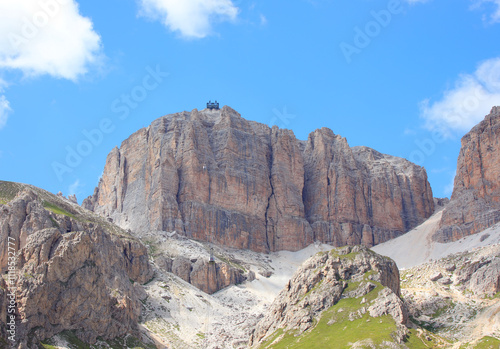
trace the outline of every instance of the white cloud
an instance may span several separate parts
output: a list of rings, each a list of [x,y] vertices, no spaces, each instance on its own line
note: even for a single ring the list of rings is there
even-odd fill
[[[500,22],[500,0],[474,0],[474,3],[473,8],[481,7],[484,4],[491,4],[494,8],[493,12],[490,16],[492,22]]]
[[[80,181],[78,178],[76,181],[69,186],[68,191],[68,195],[76,195],[78,191],[78,190],[81,186]]]
[[[473,3],[471,7],[472,9],[476,9],[483,6],[484,5],[491,4],[491,5],[493,9],[492,13],[490,16],[492,22],[500,22],[500,0],[471,0]],[[409,4],[413,4],[424,3],[431,1],[429,0],[406,0]]]
[[[417,133],[414,129],[410,128],[405,128],[403,132],[403,135],[407,136],[412,135],[418,134]]]
[[[454,187],[454,182],[456,174],[456,170],[455,172],[453,172],[450,182],[444,187],[444,194],[448,196],[449,197],[452,195]]]
[[[86,73],[90,65],[98,63],[102,54],[100,36],[94,31],[92,21],[79,13],[78,3],[74,0],[0,0],[0,68],[9,69],[19,69],[27,76],[36,76],[46,74],[59,78],[63,78],[75,81],[80,76]]]
[[[464,74],[460,75],[453,87],[444,92],[442,98],[437,101],[424,100],[421,104],[421,115],[425,120],[427,129],[441,131],[446,138],[467,131],[483,119],[489,112],[493,106],[500,105],[500,58],[495,58],[486,61],[481,64],[473,74]]]
[[[235,20],[238,14],[238,8],[233,4],[231,0],[139,0],[140,4],[140,13],[145,16],[153,19],[162,21],[164,25],[172,31],[180,32],[183,37],[190,38],[202,38],[212,33],[212,25],[214,21],[231,21]]]
[[[2,129],[6,124],[9,115],[12,110],[11,110],[9,102],[4,95],[0,95],[0,129]]]
[[[264,26],[265,25],[269,22],[268,21],[266,17],[262,14],[260,14],[260,24]]]
[[[4,80],[0,78],[0,93],[4,92],[5,88],[8,87],[8,83]]]
[[[425,3],[429,1],[430,0],[405,0],[409,3],[412,4],[421,3]]]

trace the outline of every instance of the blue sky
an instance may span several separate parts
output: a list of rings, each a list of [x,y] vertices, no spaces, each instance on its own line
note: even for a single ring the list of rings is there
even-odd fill
[[[259,1],[233,0],[109,0],[105,1],[47,0],[0,0],[0,179],[29,183],[56,193],[76,194],[80,202],[93,191],[102,172],[107,154],[131,134],[163,115],[195,108],[203,109],[207,101],[214,99],[239,111],[245,118],[292,129],[300,140],[317,128],[327,127],[346,138],[351,146],[366,145],[384,153],[404,157],[426,167],[435,197],[450,196],[461,137],[487,114],[493,105],[500,105],[500,0],[383,0],[330,1],[326,0]]]

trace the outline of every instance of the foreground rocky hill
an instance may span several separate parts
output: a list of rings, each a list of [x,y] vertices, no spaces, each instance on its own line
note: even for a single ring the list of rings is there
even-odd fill
[[[139,233],[151,231],[175,231],[191,238],[237,248],[265,252],[283,250],[297,251],[316,241],[338,246],[360,244],[371,246],[403,234],[430,216],[434,210],[432,192],[424,169],[403,159],[382,154],[365,147],[350,148],[345,139],[326,128],[319,129],[310,134],[307,141],[297,140],[292,131],[245,120],[235,111],[226,106],[219,110],[196,110],[165,116],[153,122],[150,126],[135,133],[109,153],[102,178],[93,195],[84,201],[83,206],[103,216],[108,217],[123,228]]]
[[[496,244],[471,251],[450,255],[445,258],[402,271],[400,283],[398,270],[394,262],[360,246],[336,249],[318,254],[304,263],[297,271],[256,326],[250,340],[250,347],[255,348],[446,348],[464,349],[483,348],[496,349],[500,347],[500,245]]]
[[[148,261],[147,249],[137,240],[118,227],[64,199],[32,186],[0,181],[0,266],[3,276],[0,280],[0,327],[3,344],[18,348],[38,348],[39,342],[63,331],[72,331],[73,335],[91,344],[99,340],[113,340],[117,338],[139,336],[138,323],[141,312],[141,303],[137,295],[142,284],[154,276]],[[7,314],[8,306],[12,305],[10,293],[16,293],[15,312]],[[15,326],[11,325],[10,315],[15,315]]]
[[[250,340],[250,346],[258,348],[302,348],[315,347],[322,348],[373,347],[377,346],[391,347],[407,340],[409,332],[406,326],[408,318],[406,307],[400,298],[399,272],[395,263],[363,247],[356,246],[352,248],[348,247],[318,254],[307,261],[297,271],[287,285],[280,293],[265,316],[258,324]]]
[[[453,193],[450,202],[444,210],[439,229],[434,238],[441,242],[455,241],[465,236],[477,233],[491,226],[500,221],[500,107],[493,107],[489,115],[462,138],[460,152],[457,164],[457,173],[455,179]]]

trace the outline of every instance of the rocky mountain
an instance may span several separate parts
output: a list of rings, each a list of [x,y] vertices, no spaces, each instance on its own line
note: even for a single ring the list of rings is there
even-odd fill
[[[93,195],[84,201],[83,206],[113,221],[121,227],[141,234],[151,231],[175,231],[189,238],[211,242],[231,247],[264,252],[284,250],[296,251],[316,241],[338,246],[360,244],[371,246],[403,234],[430,216],[434,210],[432,192],[424,169],[403,159],[382,154],[365,147],[349,147],[346,139],[325,128],[319,129],[310,134],[307,141],[297,140],[292,131],[245,120],[235,111],[226,106],[219,110],[196,110],[166,116],[156,120],[148,127],[136,132],[108,155],[103,175]]]
[[[417,325],[445,339],[450,343],[447,347],[461,348],[500,348],[500,244],[496,244],[450,255],[439,260],[422,264],[401,272],[401,284],[403,298],[408,309],[410,319]]]
[[[32,186],[0,181],[0,267],[2,271],[0,299],[0,327],[5,339],[13,334],[5,332],[12,327],[6,323],[7,309],[11,304],[11,298],[5,295],[15,292],[16,296],[15,312],[14,327],[15,348],[38,348],[39,342],[60,332],[72,330],[76,336],[88,343],[96,343],[97,339],[109,340],[138,333],[138,323],[141,312],[141,304],[137,295],[142,284],[153,278],[153,271],[148,261],[147,249],[135,238],[116,226],[69,201]]]
[[[452,197],[443,214],[439,230],[433,238],[441,242],[455,241],[465,236],[477,233],[491,226],[500,221],[500,107],[493,107],[489,115],[462,138],[460,151],[457,164],[457,170]]]
[[[271,348],[277,347],[296,348],[314,347],[330,348],[334,342],[336,348],[353,347],[393,347],[406,341],[409,332],[406,326],[408,318],[407,310],[400,297],[399,273],[395,263],[363,247],[357,246],[338,249],[316,255],[303,264],[276,298],[269,310],[257,326],[250,340],[250,347]]]
[[[342,248],[316,254],[299,268],[256,326],[248,345],[253,348],[345,348],[498,348],[500,344],[500,300],[500,245],[496,244],[470,251],[450,255],[442,259],[401,271],[401,280],[396,265],[392,260],[359,246]]]
[[[8,293],[14,288],[17,293],[16,334],[18,349],[39,348],[40,343],[46,348],[201,348],[205,349],[258,347],[263,348],[301,348],[316,344],[327,347],[334,343],[347,348],[374,347],[401,348],[496,348],[500,343],[498,312],[499,281],[498,245],[465,252],[400,272],[393,261],[361,246],[337,248],[316,243],[298,252],[285,251],[265,253],[237,249],[190,239],[180,233],[152,231],[141,235],[140,241],[107,220],[82,208],[71,201],[31,186],[0,181],[0,241],[2,248],[8,247],[9,238],[15,241],[15,284],[10,286],[8,272],[0,280],[0,348],[9,346],[6,319],[9,303]],[[496,240],[492,228],[478,235],[483,243]],[[8,257],[2,271],[8,271]]]

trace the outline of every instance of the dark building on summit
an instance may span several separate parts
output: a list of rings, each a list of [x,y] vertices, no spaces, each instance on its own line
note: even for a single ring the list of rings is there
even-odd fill
[[[216,100],[213,104],[210,100],[207,104],[207,108],[211,110],[217,110],[221,109],[219,107],[219,104]]]

